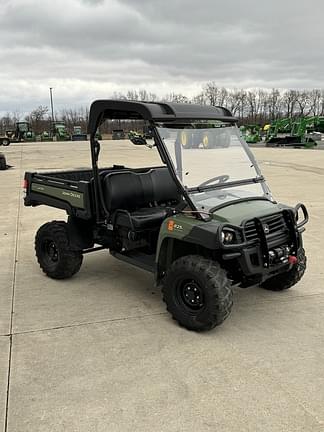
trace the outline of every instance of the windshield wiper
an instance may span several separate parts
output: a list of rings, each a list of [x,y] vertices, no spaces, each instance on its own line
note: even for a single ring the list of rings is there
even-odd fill
[[[248,184],[259,183],[260,183],[266,180],[265,179],[262,175],[258,177],[248,179],[240,180],[212,185],[200,186],[186,189],[190,193],[192,193],[203,192],[207,190],[213,190],[229,188]]]

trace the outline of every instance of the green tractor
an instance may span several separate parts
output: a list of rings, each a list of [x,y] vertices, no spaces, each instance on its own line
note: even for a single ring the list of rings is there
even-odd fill
[[[248,125],[243,125],[239,128],[241,132],[243,137],[248,144],[258,143],[258,142],[262,141],[261,128],[259,125],[253,124],[246,124]]]
[[[312,148],[318,145],[316,141],[321,140],[321,133],[324,132],[324,117],[315,116],[313,117],[306,117],[297,119],[294,123],[291,133],[291,138],[294,143],[298,145],[300,144],[307,148]]]
[[[44,142],[53,141],[53,137],[51,135],[48,131],[43,131],[40,136],[40,141]]]
[[[296,119],[295,120],[290,118],[278,120],[272,123],[267,132],[266,146],[271,147],[289,146],[311,148],[318,145],[316,141],[321,139],[320,133],[324,130],[324,117],[315,116],[313,117],[304,117]]]
[[[53,122],[53,137],[55,141],[67,141],[71,140],[71,137],[66,128],[66,126],[64,122],[60,121],[55,121],[57,122]]]
[[[266,147],[275,147],[287,145],[289,142],[289,138],[292,130],[293,124],[293,119],[289,118],[280,119],[275,121],[271,123],[266,132]]]
[[[15,137],[20,141],[35,141],[35,134],[32,130],[29,122],[17,122],[16,125]]]
[[[83,132],[81,126],[75,126],[73,127],[73,131],[72,138],[71,136],[72,141],[86,141],[87,139],[87,134]]]

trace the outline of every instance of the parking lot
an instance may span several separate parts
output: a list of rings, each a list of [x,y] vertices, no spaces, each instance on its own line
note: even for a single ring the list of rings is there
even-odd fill
[[[34,254],[34,235],[40,225],[54,219],[65,219],[65,212],[47,207],[27,208],[23,207],[21,183],[25,170],[67,169],[90,166],[89,143],[83,142],[13,144],[4,150],[12,169],[0,172],[0,258],[0,429],[9,432],[50,432],[206,431],[315,432],[324,430],[324,234],[322,222],[324,215],[324,152],[315,150],[255,148],[254,152],[276,199],[292,205],[304,201],[311,215],[304,238],[308,262],[307,274],[297,286],[286,292],[274,293],[257,288],[236,289],[232,315],[223,325],[208,333],[194,333],[179,327],[170,317],[150,274],[116,260],[106,250],[86,255],[80,272],[72,279],[61,281],[49,279],[41,273]],[[123,150],[123,142],[105,141],[102,145],[107,164],[120,162],[113,159],[120,148],[125,161],[135,166],[137,146],[129,152]]]

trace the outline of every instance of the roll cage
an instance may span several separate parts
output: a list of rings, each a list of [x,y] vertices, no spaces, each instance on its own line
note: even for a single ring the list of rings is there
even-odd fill
[[[90,108],[88,128],[88,133],[90,136],[91,156],[94,182],[94,195],[96,215],[97,222],[100,222],[102,212],[105,208],[103,201],[101,185],[99,178],[98,161],[100,150],[100,144],[96,138],[96,132],[98,128],[105,120],[111,119],[140,119],[148,122],[151,126],[157,149],[163,162],[166,164],[179,191],[191,209],[195,212],[196,208],[191,199],[188,193],[179,180],[173,167],[170,157],[160,136],[157,132],[155,127],[157,123],[165,123],[189,120],[219,120],[229,122],[236,123],[237,119],[233,117],[229,110],[223,107],[205,106],[190,104],[160,103],[154,102],[149,102],[105,100],[98,100],[93,102]],[[202,217],[200,212],[196,212],[199,218]]]

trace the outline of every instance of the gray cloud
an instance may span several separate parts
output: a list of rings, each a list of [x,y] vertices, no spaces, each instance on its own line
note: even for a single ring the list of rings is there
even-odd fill
[[[254,0],[235,0],[225,3],[218,0],[130,0],[57,0],[53,2],[43,0],[2,0],[0,12],[0,52],[2,63],[0,70],[0,111],[19,109],[25,111],[41,103],[48,104],[48,87],[54,86],[56,106],[88,104],[93,98],[108,97],[115,91],[124,91],[129,88],[145,88],[159,94],[176,91],[192,94],[198,91],[204,82],[213,80],[221,86],[236,87],[323,87],[324,58],[321,54],[321,42],[324,38],[324,27],[322,23],[324,5],[321,0],[311,0],[307,2],[293,0],[265,2]]]

